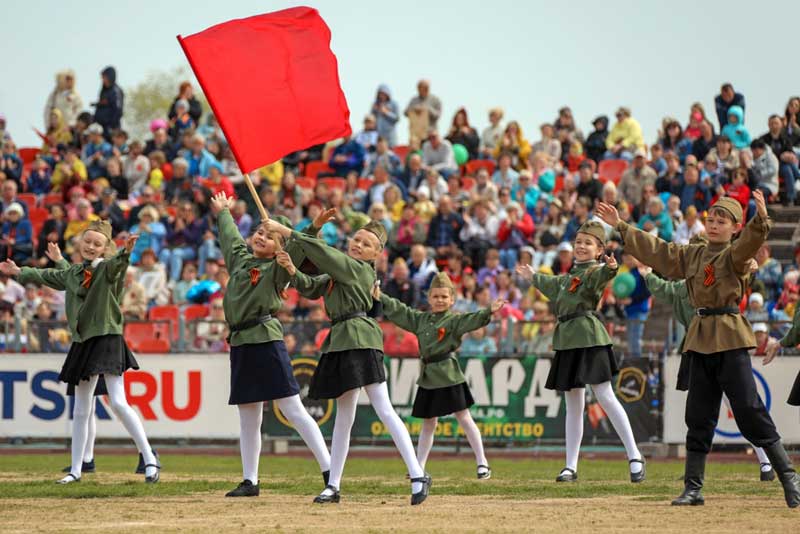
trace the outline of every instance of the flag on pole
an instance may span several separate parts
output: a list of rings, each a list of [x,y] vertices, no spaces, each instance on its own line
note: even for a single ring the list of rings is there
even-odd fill
[[[330,49],[330,30],[317,11],[308,7],[295,7],[275,12],[226,22],[186,37],[177,37],[223,131],[242,172],[246,173],[271,163],[292,152],[351,134],[348,106],[340,86],[336,58]]]

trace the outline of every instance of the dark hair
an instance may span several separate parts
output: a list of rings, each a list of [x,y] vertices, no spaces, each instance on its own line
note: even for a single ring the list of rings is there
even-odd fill
[[[88,125],[92,123],[93,122],[93,118],[92,114],[86,111],[84,111],[79,114],[76,120],[84,123]]]
[[[731,143],[731,140],[727,135],[723,134],[724,135],[720,135],[717,139],[718,142],[721,141],[729,143]]]
[[[760,139],[756,139],[751,142],[750,147],[752,149],[758,149],[763,150],[767,147],[764,141]]]
[[[774,119],[781,119],[781,118],[778,114],[774,114],[774,113],[769,116],[768,121],[770,121]]]
[[[728,90],[733,90],[733,87],[731,83],[729,82],[724,82],[721,87],[721,91]]]

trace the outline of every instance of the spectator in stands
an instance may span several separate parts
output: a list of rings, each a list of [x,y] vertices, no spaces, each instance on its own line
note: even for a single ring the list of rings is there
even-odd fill
[[[374,152],[376,147],[379,136],[379,132],[377,131],[376,118],[374,114],[368,114],[364,117],[363,124],[363,129],[354,136],[355,141],[361,145],[366,153]]]
[[[574,240],[577,234],[577,231],[583,223],[590,219],[593,203],[591,199],[587,197],[579,197],[574,206],[572,219],[567,224],[562,240],[570,242]]]
[[[171,104],[168,114],[168,119],[174,124],[173,120],[180,117],[178,109],[178,102],[185,101],[187,108],[185,111],[191,118],[195,125],[199,125],[202,114],[202,106],[200,102],[195,96],[193,91],[193,87],[190,82],[185,81],[180,84],[178,93]]]
[[[595,118],[592,122],[594,129],[590,134],[586,140],[584,147],[585,152],[588,158],[598,163],[603,157],[606,151],[606,141],[608,134],[608,129],[609,119],[604,115]]]
[[[154,137],[146,142],[144,149],[144,154],[148,156],[153,152],[158,150],[163,152],[168,160],[173,160],[176,153],[176,147],[173,142],[169,139],[166,128],[157,128],[152,133]]]
[[[498,165],[492,177],[492,182],[499,188],[505,187],[510,189],[518,185],[519,173],[512,167],[513,156],[509,153],[502,153],[498,159]]]
[[[62,251],[65,247],[64,233],[67,227],[66,211],[63,205],[59,204],[52,204],[48,206],[50,216],[44,223],[38,238],[38,243],[36,255],[38,259],[35,266],[41,268],[56,266],[46,255],[47,247],[48,243],[52,242],[57,244]]]
[[[369,212],[371,205],[375,203],[382,203],[384,198],[384,193],[392,184],[388,170],[384,167],[380,165],[375,168],[374,181],[368,190],[364,199],[364,203],[361,209],[365,213]]]
[[[459,354],[467,356],[489,356],[497,353],[497,346],[495,340],[491,337],[487,336],[487,327],[482,327],[468,333],[463,340],[459,349]]]
[[[187,161],[189,165],[188,172],[189,176],[207,178],[209,175],[211,167],[220,163],[215,158],[205,147],[205,138],[199,134],[194,134],[191,138],[191,149],[183,152],[183,156]]]
[[[420,80],[417,85],[418,94],[411,99],[404,112],[405,116],[409,118],[409,140],[413,143],[415,141],[421,142],[427,136],[430,129],[437,129],[438,120],[442,111],[442,107],[440,99],[430,93],[430,84],[428,80]]]
[[[102,190],[100,198],[93,206],[93,210],[101,219],[108,220],[112,227],[113,232],[115,236],[127,228],[127,224],[124,213],[117,200],[117,190],[107,187]]]
[[[184,157],[177,157],[172,161],[173,173],[173,177],[167,184],[165,190],[165,199],[168,204],[175,204],[181,201],[193,201],[193,193],[192,189],[193,183],[192,177],[189,174],[189,163]]]
[[[495,149],[500,142],[504,133],[504,129],[501,123],[504,113],[502,108],[496,107],[489,110],[489,121],[490,125],[485,128],[481,135],[480,159],[493,159],[493,154]]]
[[[691,153],[692,145],[692,141],[684,136],[683,129],[678,121],[672,120],[666,126],[664,135],[659,142],[666,152],[673,152],[677,154],[682,165],[687,155]]]
[[[713,127],[709,121],[705,120],[700,123],[699,128],[700,135],[692,142],[691,153],[699,160],[704,160],[707,155],[716,144],[717,140],[717,137],[714,132]]]
[[[367,177],[373,175],[376,167],[380,165],[386,168],[392,176],[399,177],[403,171],[403,163],[398,156],[391,151],[387,142],[383,137],[378,137],[374,152],[368,154],[366,164],[362,176]],[[405,180],[401,180],[404,187],[408,189]]]
[[[104,133],[103,126],[98,123],[93,123],[87,130],[89,137],[88,142],[84,147],[81,159],[86,166],[89,179],[93,180],[105,175],[106,171],[106,161],[113,155],[111,144],[104,139]]]
[[[197,348],[209,352],[224,352],[227,348],[228,325],[225,320],[223,301],[223,297],[218,297],[211,300],[209,306],[209,314],[204,321],[199,321],[196,325],[195,343]]]
[[[649,210],[639,220],[638,228],[651,233],[668,242],[672,241],[672,237],[674,229],[672,219],[669,213],[665,210],[663,202],[659,196],[654,196],[649,199],[647,205]]]
[[[410,357],[418,357],[419,353],[419,343],[416,335],[397,327],[391,328],[391,334],[384,338],[384,353],[389,356]]]
[[[59,145],[68,145],[72,142],[73,138],[71,130],[65,121],[60,110],[56,109],[51,111],[44,142],[41,149],[42,153],[54,153]]]
[[[247,204],[242,200],[237,200],[232,209],[231,214],[238,229],[241,235],[246,238],[250,235],[253,222],[252,217],[247,212]]]
[[[562,150],[561,143],[555,138],[553,125],[548,123],[544,123],[540,125],[541,139],[532,145],[532,153],[543,152],[548,156],[551,162],[558,162],[561,158]]]
[[[481,200],[487,203],[487,207],[492,214],[496,211],[496,207],[498,200],[498,188],[490,179],[489,171],[483,167],[476,172],[476,183],[471,192],[473,202]]]
[[[680,190],[684,180],[678,156],[673,153],[668,153],[664,156],[667,163],[666,172],[656,180],[655,185],[658,193],[670,193],[677,194]]]
[[[421,298],[424,298],[424,293],[428,288],[433,277],[438,271],[435,261],[429,258],[425,247],[421,244],[416,244],[411,247],[410,257],[408,264],[410,276],[415,285],[420,292]]]
[[[556,249],[559,242],[561,242],[567,225],[567,220],[563,214],[562,203],[559,198],[552,198],[548,206],[547,212],[543,220],[538,226],[538,230],[534,236],[534,244],[536,245],[532,264],[535,268],[543,264],[550,265],[557,254]]]
[[[731,175],[734,170],[739,167],[740,163],[739,151],[734,147],[730,139],[727,135],[722,134],[717,139],[716,146],[708,153],[717,159],[719,168],[720,166],[726,174]]]
[[[479,151],[480,139],[476,129],[469,124],[467,113],[465,108],[461,107],[457,111],[454,117],[446,138],[452,145],[459,144],[463,145],[467,150],[470,160],[477,159],[479,155]]]
[[[594,177],[593,164],[591,161],[586,161],[579,166],[579,181],[577,185],[577,192],[579,197],[585,197],[590,199],[592,205],[602,197],[602,183]]]
[[[424,182],[426,175],[426,171],[423,166],[421,154],[414,153],[409,156],[406,167],[399,175],[399,180],[405,185],[406,189],[410,192],[416,191],[420,185]]]
[[[377,90],[376,97],[371,109],[371,113],[376,119],[376,127],[378,135],[387,141],[389,148],[393,147],[397,144],[396,125],[399,119],[398,104],[392,99],[390,87],[385,84],[381,84]]]
[[[532,150],[529,141],[525,138],[521,128],[517,121],[511,121],[507,125],[501,138],[493,153],[494,158],[500,161],[503,154],[509,154],[511,158],[511,165],[514,169],[519,170],[526,167],[530,155]]]
[[[65,122],[69,127],[74,126],[78,116],[83,110],[83,102],[81,96],[75,88],[75,73],[70,69],[61,71],[56,74],[56,86],[50,94],[46,103],[44,113],[45,125],[49,124],[52,110],[59,110]]]
[[[784,184],[784,197],[787,204],[793,203],[796,197],[795,186],[796,181],[800,179],[800,168],[798,168],[798,156],[794,151],[791,140],[786,132],[783,128],[783,123],[781,117],[777,115],[772,115],[769,119],[768,124],[769,130],[757,140],[764,142],[779,159],[779,175]]]
[[[21,181],[24,165],[17,153],[15,144],[11,139],[2,142],[2,156],[0,159],[0,171],[4,173],[6,178],[15,182],[19,185]]]
[[[165,264],[157,263],[156,254],[152,249],[149,248],[142,251],[141,256],[141,262],[138,270],[137,279],[138,283],[144,288],[146,301],[148,306],[163,305],[168,304],[170,293],[168,288]]]
[[[703,105],[698,102],[692,104],[690,110],[689,121],[684,132],[685,137],[692,142],[701,137],[702,133],[701,127],[704,122],[707,122],[705,111]]]
[[[150,164],[150,160],[143,152],[144,148],[141,141],[135,140],[129,145],[129,152],[122,159],[122,173],[127,181],[127,191],[130,193],[139,193],[146,183],[149,177],[151,168]],[[163,152],[160,156],[163,157]]]
[[[520,248],[528,244],[535,230],[534,224],[530,215],[516,202],[511,202],[506,210],[507,214],[507,218],[501,222],[498,229],[497,238],[498,247],[500,254],[500,261],[502,266],[507,269],[512,269],[516,266]]]
[[[177,280],[180,275],[184,261],[198,259],[198,245],[204,242],[207,237],[208,227],[205,219],[197,217],[197,208],[190,202],[183,202],[179,207],[176,217],[169,217],[167,225],[167,233],[165,246],[159,255],[159,261],[169,267],[169,280]],[[200,258],[200,276],[204,274],[205,258]]]
[[[800,97],[794,96],[789,99],[785,111],[783,120],[784,126],[784,131],[791,141],[794,147],[800,147],[800,124],[797,123],[800,121]]]
[[[646,163],[646,151],[643,149],[637,149],[631,164],[623,173],[620,180],[618,191],[622,198],[630,204],[636,204],[641,198],[643,187],[648,184],[655,184],[657,177],[656,172]]]
[[[422,161],[425,166],[434,169],[446,178],[457,171],[458,167],[456,163],[452,145],[448,140],[441,138],[437,130],[431,129],[426,140],[422,145]]]
[[[748,173],[747,169],[743,167],[739,167],[734,171],[732,181],[716,188],[718,195],[728,196],[737,200],[742,206],[743,212],[748,218],[755,213],[755,203],[751,199],[751,191],[747,183],[748,177]]]
[[[222,165],[218,162],[214,162],[209,168],[209,175],[207,180],[202,181],[203,186],[209,190],[212,195],[218,194],[220,192],[225,192],[227,197],[231,198],[235,197],[234,191],[234,187],[229,178],[223,175],[222,170]]]
[[[473,266],[480,266],[484,264],[484,260],[488,249],[496,245],[499,226],[497,218],[491,214],[486,201],[478,200],[463,214],[464,225],[460,232],[460,236],[465,254],[471,259]]]
[[[606,139],[606,146],[607,150],[604,156],[605,159],[623,159],[627,161],[631,161],[636,150],[645,147],[645,145],[640,124],[631,115],[630,109],[626,107],[620,107],[615,114],[617,121],[612,128]]]
[[[769,147],[762,140],[755,140],[749,145],[752,152],[752,162],[748,157],[745,161],[745,166],[749,169],[754,187],[763,191],[766,198],[778,195],[779,183],[778,177],[779,165],[778,158],[774,155]]]
[[[738,106],[741,110],[740,124],[744,124],[745,97],[741,94],[734,91],[732,84],[728,83],[724,83],[721,87],[720,94],[715,97],[715,107],[720,129],[722,130],[728,123],[729,109],[734,106]]]
[[[197,272],[197,266],[193,263],[185,263],[183,266],[180,280],[176,282],[172,290],[172,303],[176,305],[183,305],[188,303],[188,300],[186,296],[191,287],[198,281]]]
[[[755,274],[755,279],[763,284],[764,288],[764,296],[770,302],[776,302],[781,292],[781,289],[784,283],[784,278],[782,268],[780,262],[771,256],[771,248],[768,243],[764,243],[756,253],[755,258],[758,264],[758,269]]]
[[[750,294],[747,307],[744,314],[746,318],[751,324],[760,323],[766,323],[770,321],[769,313],[764,307],[764,299],[763,295],[757,292],[754,292]]]
[[[91,204],[89,200],[85,198],[81,198],[75,202],[74,217],[70,217],[64,233],[64,239],[69,242],[74,237],[79,235],[88,228],[89,224],[100,219],[97,215],[93,213]]]
[[[13,202],[4,208],[2,230],[0,234],[0,261],[11,260],[20,265],[26,265],[33,256],[33,232],[31,222],[27,218],[21,203]]]
[[[138,211],[138,223],[134,224],[130,229],[130,233],[139,236],[130,256],[130,263],[136,265],[141,261],[142,253],[146,250],[152,250],[157,258],[160,253],[166,234],[166,229],[163,223],[159,219],[158,212],[154,206],[147,205]]]
[[[540,266],[540,272],[542,267],[549,269],[555,275],[567,274],[572,267],[574,260],[574,251],[571,242],[567,241],[562,241],[557,248],[557,254],[553,261],[552,265],[546,265]]]
[[[570,107],[565,106],[559,109],[559,110],[557,119],[552,123],[556,131],[561,130],[566,130],[569,134],[569,139],[570,143],[573,141],[584,142],[584,136],[582,131],[576,126],[573,115]]]
[[[444,257],[448,251],[460,245],[459,234],[464,223],[462,218],[453,208],[452,200],[448,195],[443,195],[439,201],[438,206],[438,212],[431,221],[426,241],[427,246],[433,248],[439,257]]]
[[[426,172],[426,181],[420,184],[415,193],[418,198],[423,195],[435,203],[438,203],[443,196],[447,195],[448,191],[448,187],[447,183],[437,170],[433,169],[428,169]]]
[[[626,334],[629,357],[640,358],[642,354],[642,340],[645,324],[649,315],[651,295],[643,278],[638,269],[643,265],[631,255],[623,252],[622,256],[623,264],[627,267],[629,274],[633,276],[636,282],[634,289],[630,296],[619,301],[624,307],[626,322]]]
[[[711,194],[706,185],[700,182],[699,177],[699,170],[695,164],[687,164],[684,171],[683,183],[678,190],[670,191],[680,197],[680,209],[684,211],[690,206],[694,206],[700,212],[706,211],[710,207]]]
[[[138,272],[131,268],[126,271],[124,281],[122,300],[120,307],[125,321],[143,321],[146,319],[148,306],[144,288],[136,279]]]
[[[387,213],[392,225],[401,219],[403,210],[406,204],[403,198],[400,187],[393,183],[384,190],[383,203],[386,207]]]
[[[728,110],[728,122],[721,131],[721,134],[727,136],[731,141],[734,147],[740,150],[747,149],[751,142],[751,136],[748,130],[744,124],[744,110],[739,106],[731,106]]]
[[[102,83],[97,103],[92,104],[95,108],[94,121],[102,126],[106,136],[108,140],[112,131],[119,128],[124,108],[124,92],[116,83],[117,74],[115,68],[108,66],[101,72]]]
[[[412,204],[404,204],[400,220],[394,223],[392,229],[389,233],[387,248],[389,255],[389,261],[394,261],[395,258],[400,257],[404,258],[408,257],[412,246],[417,243],[423,243],[426,237],[426,230],[416,214]]]
[[[528,213],[532,214],[539,198],[541,194],[540,189],[533,182],[533,175],[530,170],[525,169],[519,173],[519,177],[517,186],[511,188],[511,196],[512,200],[520,204],[523,210]]]
[[[407,263],[403,258],[399,257],[393,260],[391,278],[386,282],[382,291],[389,296],[398,300],[411,307],[415,307],[418,303],[419,295],[418,289],[410,278],[410,271]]]
[[[692,237],[706,232],[703,223],[699,220],[697,208],[693,205],[687,207],[684,220],[679,223],[675,231],[672,241],[679,245],[688,245]]]
[[[499,250],[495,248],[492,248],[487,251],[485,258],[485,262],[481,268],[477,271],[477,282],[480,287],[488,289],[488,286],[494,282],[498,273],[503,270],[503,266],[500,263],[500,254]],[[488,294],[486,295],[487,301],[491,301]]]
[[[329,165],[335,172],[336,176],[345,177],[349,172],[354,171],[359,175],[363,171],[365,156],[365,151],[362,145],[352,138],[347,138],[338,146],[333,151],[329,161]]]

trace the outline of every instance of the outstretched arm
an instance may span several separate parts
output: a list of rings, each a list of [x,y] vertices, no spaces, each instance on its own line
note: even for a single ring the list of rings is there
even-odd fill
[[[276,252],[276,261],[285,271],[288,274],[291,285],[297,289],[300,294],[309,299],[316,299],[322,297],[332,281],[327,274],[313,277],[299,271],[296,268],[289,253],[285,251]]]
[[[738,239],[735,240],[731,246],[731,259],[736,270],[740,273],[744,273],[748,271],[747,266],[749,259],[753,258],[760,247],[766,241],[772,225],[767,212],[766,204],[762,191],[755,189],[752,194],[757,208],[756,215],[749,221],[742,231]]]
[[[249,256],[246,244],[237,227],[230,212],[230,210],[234,203],[234,199],[228,198],[224,192],[220,192],[212,198],[211,205],[212,212],[216,215],[219,234],[219,241],[224,260],[227,268],[231,272],[237,269],[239,263]]]
[[[553,300],[557,299],[560,288],[561,276],[546,275],[534,272],[532,265],[519,265],[516,270],[517,274],[526,280],[530,280],[531,284],[549,299]]]
[[[386,318],[401,328],[412,333],[418,330],[420,317],[422,316],[422,312],[412,309],[403,303],[382,293],[379,298],[383,308],[383,313]]]

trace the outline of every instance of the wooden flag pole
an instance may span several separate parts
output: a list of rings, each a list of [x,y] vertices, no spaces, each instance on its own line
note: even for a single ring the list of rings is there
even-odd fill
[[[269,215],[267,213],[251,179],[248,173],[243,173],[246,184],[254,200],[260,213],[262,222],[263,222],[269,219]],[[280,235],[272,235],[271,237],[275,243],[276,251],[280,251],[283,250],[281,245],[282,241]]]

